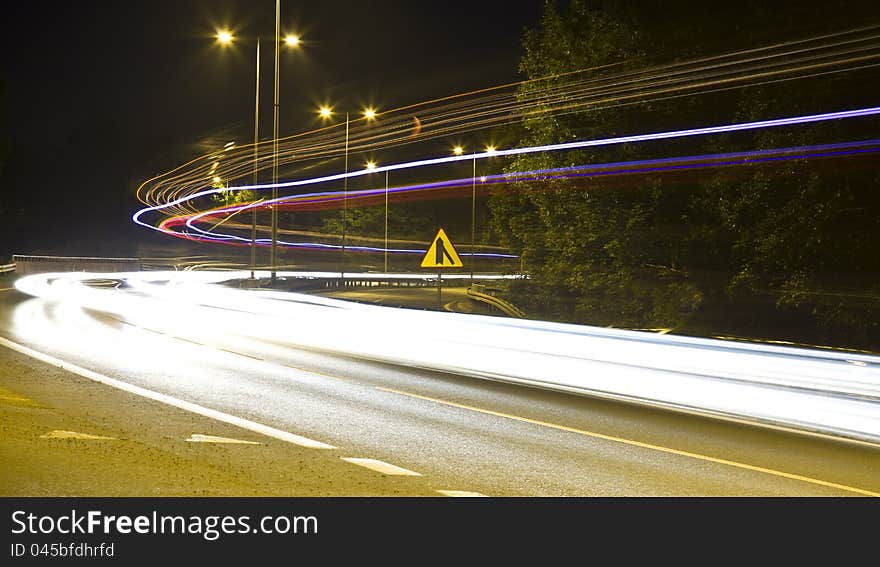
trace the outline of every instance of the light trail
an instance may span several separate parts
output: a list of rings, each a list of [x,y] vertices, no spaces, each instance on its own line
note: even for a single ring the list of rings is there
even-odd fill
[[[425,127],[415,142],[459,135],[538,114],[557,115],[586,110],[592,111],[623,105],[753,86],[770,82],[794,80],[830,73],[869,68],[872,60],[880,59],[879,25],[872,25],[810,38],[691,60],[634,69],[631,62],[549,76],[447,97],[381,112],[379,121],[371,124],[359,119],[352,122],[350,152],[354,155],[367,150],[374,151],[413,143],[410,134],[412,116],[417,115]],[[145,205],[163,204],[199,190],[216,174],[228,180],[250,176],[253,170],[253,144],[233,147],[225,147],[144,182],[136,193]],[[330,126],[280,139],[278,158],[286,177],[297,176],[341,157],[344,151],[340,123]],[[269,141],[258,144],[259,169],[269,167],[271,160]],[[187,201],[172,215],[198,212],[187,208]]]
[[[350,123],[350,143],[345,146],[340,123],[278,139],[277,153],[269,150],[272,140],[244,145],[230,144],[142,183],[136,194],[146,207],[133,214],[134,223],[161,233],[198,242],[266,246],[272,242],[268,237],[247,238],[235,232],[245,230],[240,223],[230,222],[237,213],[278,206],[296,210],[331,210],[338,195],[333,191],[281,197],[276,201],[264,200],[262,205],[247,203],[241,208],[208,206],[203,199],[229,191],[262,191],[275,188],[290,189],[379,173],[481,160],[490,156],[488,152],[403,162],[345,174],[323,173],[343,156],[346,146],[350,155],[374,160],[374,152],[440,139],[461,141],[460,135],[539,115],[558,116],[701,95],[844,72],[864,72],[880,64],[880,24],[684,61],[636,67],[637,61],[628,61],[523,81],[440,98],[381,112],[373,122],[358,117]],[[492,157],[507,157],[536,152],[560,151],[717,134],[875,115],[879,107],[737,124],[499,150]],[[329,251],[342,248],[329,233],[310,240],[282,237],[277,241],[281,247]],[[378,245],[379,239],[345,247],[353,252],[407,254],[424,253],[423,247]],[[276,184],[235,184],[236,179],[249,179],[254,171],[269,168],[276,156],[286,181]],[[226,189],[204,189],[215,175],[228,183]],[[516,256],[485,251],[473,255],[489,258],[512,258]],[[430,189],[403,188],[388,192],[400,196]],[[505,182],[490,175],[481,188]],[[147,213],[164,215],[164,220],[145,222]],[[675,171],[676,165],[657,168],[657,173]],[[412,135],[413,121],[421,125],[416,136]],[[256,229],[264,235],[268,229],[260,223]],[[625,173],[594,173],[590,175],[621,175]],[[215,229],[222,224],[228,225],[222,233]],[[208,221],[218,224],[214,227],[203,226]],[[311,205],[304,204],[303,198],[312,199]],[[365,193],[361,202],[369,202]]]
[[[513,156],[534,153],[579,149],[629,143],[634,143],[735,132],[861,117],[880,115],[880,106],[852,110],[726,125],[635,135],[553,144],[480,152],[467,155],[439,157],[383,166],[378,166],[371,170],[366,169],[314,178],[270,184],[244,185],[230,187],[224,190],[259,190],[277,188],[297,187],[364,176],[379,173],[466,161],[480,160],[492,157]],[[279,202],[282,198],[264,201],[267,205]],[[156,210],[156,208],[148,208],[141,211]],[[218,189],[210,193],[223,191]]]
[[[241,345],[254,341],[271,349],[290,346],[463,375],[529,385],[774,427],[844,438],[880,446],[880,356],[744,343],[537,321],[388,308],[286,292],[234,289],[214,284],[236,278],[248,278],[249,272],[175,272],[37,274],[17,280],[16,289],[58,304],[50,325],[39,303],[26,302],[12,314],[17,332],[26,340],[56,340],[88,354],[107,342],[93,340],[87,321],[78,322],[83,308],[111,314],[130,324],[122,329],[146,329],[202,344],[211,344],[219,339]],[[88,283],[112,278],[126,282],[120,290]],[[122,358],[129,356],[121,347],[103,355]],[[67,321],[77,332],[66,332],[57,323]],[[279,273],[283,277],[298,277],[296,273]],[[148,352],[131,353],[143,358]]]
[[[625,175],[666,172],[741,165],[751,165],[801,159],[848,156],[880,152],[880,139],[853,142],[783,148],[746,152],[736,152],[598,164],[489,175],[480,183],[483,187],[499,183],[511,183],[529,181],[615,175]],[[249,243],[250,239],[228,234],[215,234],[214,229],[237,213],[260,207],[260,203],[249,203],[215,209],[187,217],[179,217],[161,222],[160,229],[182,224],[202,234],[198,239],[238,240]],[[340,203],[344,195],[340,192],[322,192],[280,198],[276,203],[281,208],[297,210],[307,207],[311,209],[317,204]],[[471,187],[471,178],[390,188],[386,192],[393,194]],[[347,197],[351,204],[370,205],[369,199],[383,197],[387,190],[381,189],[348,192]],[[228,215],[209,231],[198,228],[195,223],[222,215]],[[389,249],[388,252],[415,253],[425,253],[423,249],[407,250]],[[380,248],[360,247],[365,250],[381,252],[386,250]],[[284,243],[293,246],[309,246],[309,243]]]
[[[880,114],[880,106],[861,109],[820,114],[665,132],[519,148],[457,156],[449,156],[377,167],[373,170],[362,170],[315,178],[271,184],[247,185],[229,188],[235,190],[259,190],[277,187],[303,186],[390,171],[418,168],[441,164],[482,159],[498,156],[509,156],[540,152],[568,150],[627,143],[633,143],[743,131],[862,117]],[[168,204],[145,208],[136,212],[132,218],[137,224],[175,236],[197,240],[211,240],[219,242],[239,241],[249,243],[250,239],[225,234],[221,235],[200,229],[194,223],[207,216],[228,212],[234,213],[259,207],[279,206],[297,199],[338,199],[341,192],[327,192],[265,200],[260,202],[197,213],[185,221],[186,226],[198,232],[200,236],[193,238],[176,231],[168,230],[169,223],[162,223],[157,227],[139,220],[144,213],[165,209],[193,199],[222,192],[229,189],[211,189],[182,198]],[[756,157],[755,162],[760,162],[763,156],[779,153],[851,147],[844,143],[836,145],[810,146],[751,152]],[[651,165],[656,167],[671,160],[696,159],[691,156],[686,158],[673,158],[642,162],[627,162],[586,166],[584,170],[599,167],[609,168],[632,165]],[[279,241],[280,245],[292,248],[337,249],[339,245],[319,243],[299,243]],[[701,156],[703,160],[730,157],[744,157],[748,153],[728,154]],[[386,248],[372,247],[352,247],[352,251],[373,252],[384,252]],[[390,249],[389,252],[411,254],[424,253],[424,249]],[[507,175],[513,178],[539,174],[543,172],[526,172]],[[492,254],[485,257],[514,257],[510,255]],[[257,244],[265,246],[268,240],[261,238]],[[395,188],[395,194],[412,188]]]

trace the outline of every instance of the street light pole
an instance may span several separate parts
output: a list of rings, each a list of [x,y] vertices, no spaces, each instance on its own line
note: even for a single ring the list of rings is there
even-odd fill
[[[471,247],[470,270],[470,282],[471,288],[473,288],[474,282],[475,245],[475,203],[476,181],[476,155],[474,154],[473,162],[472,183],[472,191],[471,230]]]
[[[342,227],[341,270],[341,277],[344,278],[345,272],[345,262],[346,232],[347,209],[348,165],[349,135],[349,112],[346,112],[345,133],[344,166],[344,195],[343,204]]]
[[[256,75],[255,98],[254,137],[254,159],[253,184],[258,186],[258,153],[259,131],[259,101],[260,69],[260,38],[257,36],[256,49]],[[256,207],[252,207],[251,254],[251,269],[250,276],[251,280],[255,280],[256,254]]]
[[[278,177],[279,75],[279,55],[281,39],[280,32],[280,0],[276,0],[276,19],[274,61],[274,97],[273,120],[273,154],[272,177],[273,185],[271,211],[271,235],[270,264],[272,284],[276,282],[278,215],[275,201],[278,197],[277,181]],[[256,43],[256,65],[254,127],[254,185],[258,185],[258,178],[259,110],[260,66],[260,39],[258,35]],[[252,207],[251,246],[251,279],[255,279],[256,255],[256,207]],[[216,39],[221,45],[229,45],[236,39],[229,29],[217,31]],[[286,36],[284,40],[287,45],[294,47],[300,45],[300,38],[296,35],[291,34]]]
[[[342,223],[341,234],[342,238],[340,268],[340,277],[344,279],[346,266],[346,259],[345,254],[346,248],[348,179],[349,159],[350,112],[346,111],[345,119],[344,169],[343,180],[343,200]],[[328,105],[321,105],[318,110],[318,114],[323,119],[330,119],[333,113],[332,108]],[[372,108],[367,108],[363,110],[365,122],[369,122],[376,118],[376,111]]]
[[[385,184],[385,223],[384,240],[384,272],[388,274],[388,209],[389,205],[388,196],[388,186],[389,173],[386,169]]]
[[[276,20],[274,54],[274,95],[273,118],[273,156],[272,179],[273,183],[271,213],[271,225],[272,237],[270,258],[271,268],[271,281],[273,285],[276,281],[277,241],[278,223],[277,206],[278,190],[277,186],[278,170],[278,131],[279,121],[278,117],[279,109],[279,70],[280,34],[280,0],[276,0]]]

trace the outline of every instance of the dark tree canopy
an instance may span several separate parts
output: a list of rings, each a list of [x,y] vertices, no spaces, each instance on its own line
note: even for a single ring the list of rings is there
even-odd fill
[[[500,239],[520,255],[532,281],[518,290],[518,300],[534,313],[571,322],[640,328],[674,328],[683,333],[729,334],[828,342],[838,345],[880,348],[880,256],[873,250],[880,239],[880,177],[875,156],[712,169],[691,175],[648,175],[521,182],[513,189],[495,191],[490,202],[493,226]],[[845,20],[797,2],[768,12],[759,2],[740,3],[737,12],[698,12],[681,3],[638,2],[621,10],[620,4],[572,0],[563,7],[548,1],[541,24],[526,32],[520,69],[527,79],[553,78],[525,82],[520,91],[525,97],[543,89],[549,93],[575,78],[608,76],[715,53],[705,51],[706,44],[723,54],[863,26],[865,19]],[[867,84],[877,84],[877,70],[865,68],[789,81],[771,82],[701,94],[663,97],[639,96],[556,112],[536,112],[524,121],[520,145],[532,145],[764,119],[873,106]],[[788,147],[873,138],[880,120],[869,118],[848,123],[836,122],[676,141],[615,146],[610,148],[522,155],[506,167],[511,172],[640,159]],[[880,10],[857,2],[847,6],[869,15]],[[774,24],[789,35],[765,36]],[[795,24],[785,18],[794,14],[801,18]]]

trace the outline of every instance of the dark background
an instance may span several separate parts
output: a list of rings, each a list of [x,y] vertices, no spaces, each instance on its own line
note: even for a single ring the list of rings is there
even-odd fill
[[[136,255],[140,243],[172,243],[177,240],[152,234],[132,224],[129,216],[139,207],[133,192],[142,181],[197,156],[205,144],[252,137],[254,94],[254,37],[264,37],[261,76],[261,134],[271,133],[272,62],[271,39],[274,32],[274,0],[117,1],[91,0],[79,2],[20,2],[6,12],[3,78],[0,191],[0,261],[14,254]],[[542,0],[504,0],[424,2],[407,0],[351,1],[282,1],[282,30],[301,34],[302,49],[282,53],[280,129],[282,136],[316,126],[315,109],[320,102],[331,102],[338,111],[357,110],[369,103],[385,109],[517,80],[523,29],[540,21]],[[229,26],[239,39],[235,49],[219,49],[214,40],[215,29]]]

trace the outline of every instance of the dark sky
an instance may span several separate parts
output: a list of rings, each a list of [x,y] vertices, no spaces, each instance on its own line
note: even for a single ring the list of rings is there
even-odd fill
[[[193,156],[193,143],[227,131],[251,132],[254,95],[253,37],[274,34],[274,1],[85,0],[73,2],[20,2],[5,23],[3,77],[3,137],[9,146],[2,174],[0,261],[13,253],[136,254],[138,242],[157,238],[131,226],[128,218],[137,205],[132,195],[138,183]],[[281,54],[281,135],[310,128],[317,102],[332,101],[339,109],[371,103],[385,109],[520,79],[517,70],[523,28],[539,22],[543,0],[422,1],[418,0],[283,0],[282,28],[301,33],[304,43],[300,51]],[[222,51],[212,42],[215,28],[229,25],[242,40],[237,49]],[[271,100],[272,54],[264,51],[261,97],[267,104]],[[262,107],[262,132],[271,131],[271,105]]]

